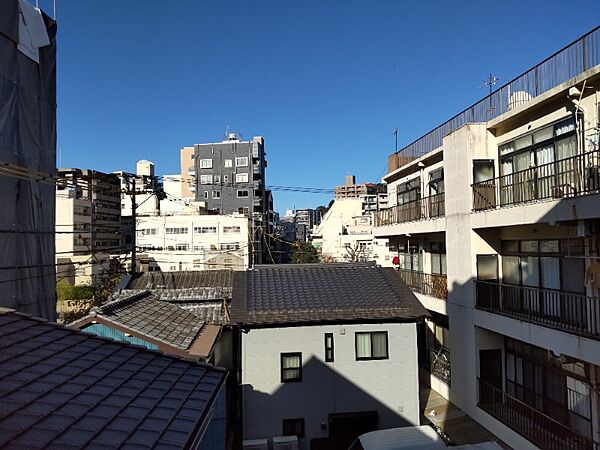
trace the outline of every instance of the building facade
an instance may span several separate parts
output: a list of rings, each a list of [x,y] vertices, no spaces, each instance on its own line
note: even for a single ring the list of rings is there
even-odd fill
[[[420,361],[429,374],[432,387],[453,402],[513,448],[594,449],[600,445],[600,281],[600,151],[598,146],[600,73],[599,28],[590,33],[390,157],[387,176],[390,208],[375,213],[374,236],[388,239],[397,256],[398,272],[432,314],[421,334]],[[578,51],[586,56],[577,60]]]
[[[104,173],[87,169],[59,169],[56,190],[56,236],[55,241],[56,249],[57,279],[66,281],[72,284],[90,284],[106,273],[114,259],[121,253],[121,196],[120,181],[117,175]]]
[[[251,221],[243,215],[189,214],[181,214],[150,216],[138,216],[136,229],[137,233],[138,261],[141,271],[182,271],[220,269],[244,270],[248,268],[254,250],[250,239]]]

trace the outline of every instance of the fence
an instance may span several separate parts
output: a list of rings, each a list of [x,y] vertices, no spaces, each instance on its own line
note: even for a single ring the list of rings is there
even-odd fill
[[[441,299],[447,299],[448,295],[447,283],[447,279],[446,275],[436,274],[431,274],[403,269],[398,269],[398,272],[401,278],[413,291]]]
[[[376,212],[374,216],[374,226],[381,226],[440,217],[445,216],[445,194],[441,193],[413,201],[381,210]]]

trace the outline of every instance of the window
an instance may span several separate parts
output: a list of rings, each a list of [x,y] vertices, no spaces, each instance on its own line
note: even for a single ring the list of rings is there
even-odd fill
[[[239,226],[224,226],[223,229],[223,233],[240,233],[241,231],[241,227]]]
[[[194,251],[201,251],[205,249],[204,245],[194,245]],[[196,264],[196,262],[193,263]]]
[[[305,426],[304,418],[297,418],[293,419],[283,419],[282,425],[282,436],[296,436],[299,438],[304,436],[304,432]]]
[[[213,167],[212,160],[213,159],[201,159],[200,162],[200,167],[203,169],[210,169]]]
[[[207,199],[209,198],[209,193],[210,192],[206,191],[204,193],[204,198]]]
[[[281,382],[298,382],[302,381],[302,354],[298,352],[299,353],[281,353]]]
[[[201,175],[200,178],[200,183],[203,184],[212,184],[212,175]]]
[[[239,183],[244,183],[248,182],[248,174],[246,173],[240,173],[236,174],[236,182]]]
[[[170,228],[166,228],[166,234],[187,234],[188,232],[188,228],[186,227],[168,227]]]
[[[431,274],[446,274],[446,251],[444,242],[431,242],[430,246],[431,252]]]
[[[215,199],[220,199],[221,195],[221,192],[219,191],[212,191],[212,198]]]
[[[217,231],[217,227],[215,226],[202,226],[200,227],[194,227],[194,233],[197,234],[209,234],[216,233]]]
[[[333,333],[325,333],[324,338],[325,336],[325,361],[328,362],[333,362],[334,360],[334,350]]]
[[[175,245],[175,250],[183,251],[187,251],[188,249],[188,244],[186,243],[179,243]]]
[[[228,175],[224,175],[223,178],[223,182],[226,183],[229,181],[229,177]]]
[[[231,168],[232,166],[232,160],[230,159],[225,159],[224,162],[224,167],[227,168]]]
[[[248,157],[237,157],[235,158],[236,162],[236,167],[247,167],[248,165]]]
[[[240,198],[244,198],[249,197],[249,191],[247,190],[238,190],[237,193],[237,197]]]
[[[382,332],[359,332],[355,333],[356,349],[356,360],[367,360],[388,359],[388,335],[386,330]]]
[[[240,247],[240,243],[238,242],[235,242],[231,243],[224,243],[220,244],[220,250],[238,250]]]

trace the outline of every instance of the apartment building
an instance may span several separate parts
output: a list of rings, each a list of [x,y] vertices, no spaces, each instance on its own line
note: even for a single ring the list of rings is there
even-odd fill
[[[137,234],[138,260],[141,271],[184,271],[218,269],[246,270],[255,251],[250,240],[251,220],[244,215],[236,214],[227,215],[178,213],[180,214],[152,216],[138,216],[136,230]]]
[[[432,314],[421,331],[420,361],[433,387],[513,448],[576,449],[599,449],[600,441],[600,153],[599,145],[600,29],[597,28],[391,156],[385,181],[388,185],[390,207],[375,213],[374,236],[388,239],[396,255],[397,272]]]
[[[105,274],[113,260],[121,253],[121,209],[120,202],[121,190],[119,177],[114,174],[108,174],[88,169],[67,168],[58,170],[58,180],[56,186],[56,234],[55,243],[56,249],[57,279],[67,281],[73,284],[87,284],[95,282],[97,277]]]
[[[376,184],[372,183],[368,183],[356,184],[356,180],[354,175],[348,174],[345,180],[345,185],[335,187],[335,199],[361,199],[363,202],[363,209],[366,214],[382,209],[386,208],[388,205],[387,188],[385,184],[380,183]]]
[[[31,2],[8,0],[2,2],[0,17],[0,129],[0,153],[3,157],[0,181],[0,199],[2,206],[0,221],[2,251],[0,255],[1,262],[0,281],[3,293],[0,305],[52,320],[56,318],[55,277],[54,260],[55,256],[53,228],[55,189],[48,181],[56,172],[56,22],[41,10],[33,7]]]

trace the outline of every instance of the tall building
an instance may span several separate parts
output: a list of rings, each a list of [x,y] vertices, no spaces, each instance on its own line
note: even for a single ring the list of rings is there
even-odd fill
[[[398,272],[432,314],[422,331],[421,366],[429,375],[431,387],[462,409],[513,448],[584,449],[600,448],[600,151],[599,146],[600,28],[597,28],[391,156],[385,181],[388,185],[390,207],[375,213],[375,237],[387,238],[397,254]]]
[[[205,208],[224,214],[243,214],[253,219],[253,247],[255,252],[254,263],[268,262],[269,237],[273,229],[273,202],[271,192],[266,189],[265,173],[267,165],[263,137],[255,137],[248,141],[240,141],[234,133],[230,133],[227,140],[222,142],[195,145],[193,152],[196,202],[204,202]],[[187,152],[184,147],[182,154]],[[184,163],[182,155],[182,169]]]
[[[87,169],[59,169],[56,190],[56,247],[57,279],[67,281],[73,284],[93,283],[109,269],[111,259],[108,255],[117,255],[121,253],[121,189],[119,177],[115,174],[108,174]]]
[[[348,174],[345,180],[345,185],[335,187],[335,199],[361,199],[363,203],[363,212],[367,214],[386,208],[388,206],[387,185],[380,183],[368,183],[356,184],[356,180],[354,175]]]
[[[55,214],[55,188],[51,182],[56,170],[56,22],[26,1],[5,0],[0,8],[0,142],[2,166],[0,173],[0,201],[2,205],[0,243],[0,265],[4,268],[0,272],[0,284],[2,291],[0,306],[52,320],[56,319],[55,285],[56,281],[54,232]]]
[[[184,199],[195,198],[196,184],[194,157],[195,147],[183,147],[180,152],[181,175],[180,173],[181,181],[181,188],[180,197]]]
[[[308,208],[296,210],[294,218],[297,225],[304,227],[307,241],[312,241],[312,232],[314,227],[320,224],[322,218],[321,216],[321,212],[318,210]]]

